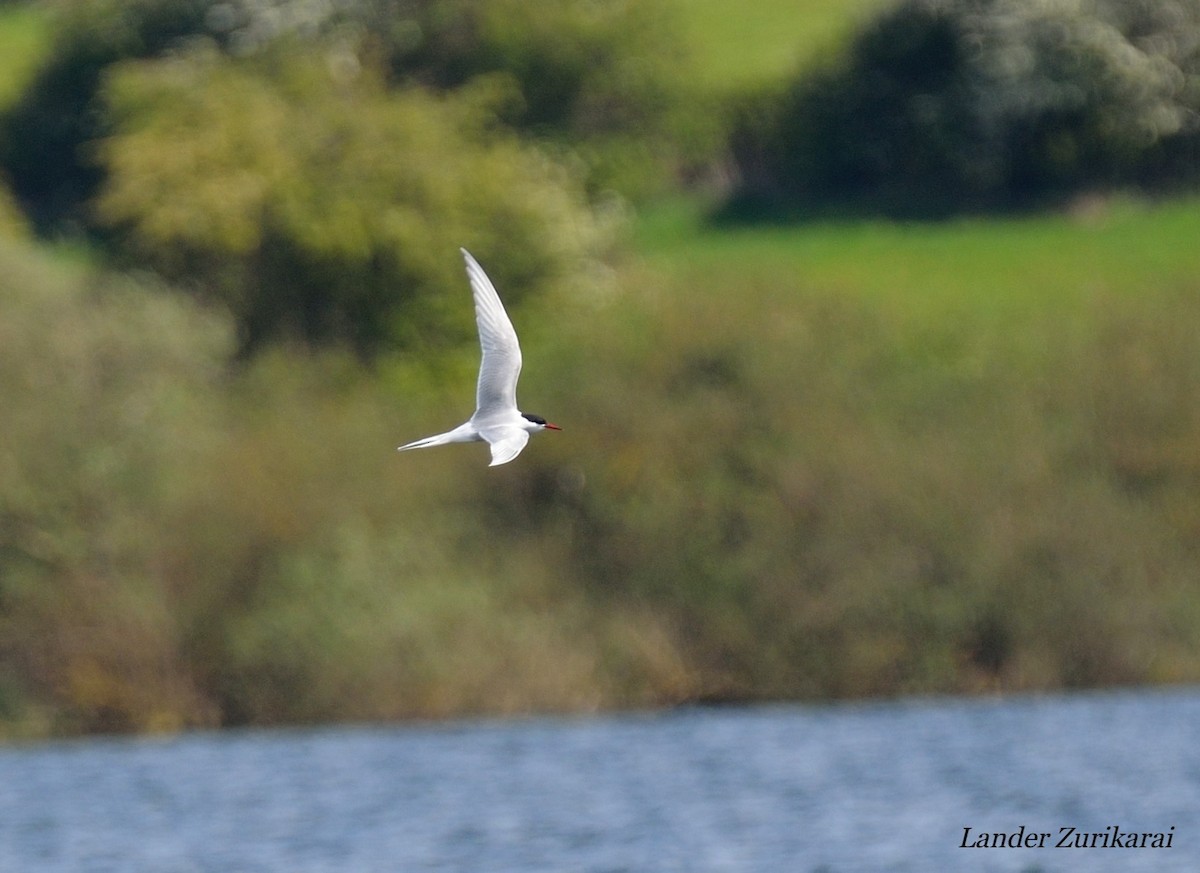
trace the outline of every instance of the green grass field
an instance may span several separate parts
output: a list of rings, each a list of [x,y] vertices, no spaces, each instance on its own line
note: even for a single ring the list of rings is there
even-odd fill
[[[837,45],[856,22],[873,10],[885,5],[886,0],[804,0],[767,0],[749,5],[726,0],[687,0],[679,5],[688,28],[688,35],[700,59],[705,83],[719,90],[758,85],[790,74],[815,57]]]
[[[1125,197],[1095,197],[1064,211],[1002,217],[975,217],[936,222],[897,222],[880,219],[810,220],[787,223],[716,223],[708,221],[703,200],[682,198],[649,206],[638,215],[632,231],[636,250],[652,264],[718,295],[750,282],[757,287],[815,287],[861,296],[919,318],[967,308],[974,314],[1039,311],[1076,313],[1096,294],[1141,295],[1191,286],[1200,271],[1200,198],[1186,198],[1157,202]],[[758,85],[785,77],[822,52],[836,47],[857,23],[888,0],[856,0],[852,2],[767,0],[743,11],[727,0],[693,0],[679,5],[710,85],[716,89]]]
[[[48,17],[42,10],[20,5],[0,6],[0,111],[6,109],[22,92],[48,47],[51,35],[51,29]]]
[[[701,206],[695,201],[678,201],[649,209],[635,222],[635,248],[651,262],[672,272],[683,272],[713,287],[757,276],[763,279],[793,277],[797,284],[839,290],[933,314],[966,305],[986,312],[1016,308],[1074,307],[1096,292],[1143,294],[1190,285],[1200,273],[1200,251],[1193,242],[1200,237],[1200,199],[1186,198],[1156,203],[1122,198],[1094,205],[1084,214],[1067,212],[1013,217],[967,218],[944,222],[822,221],[775,224],[716,225],[706,222]]]

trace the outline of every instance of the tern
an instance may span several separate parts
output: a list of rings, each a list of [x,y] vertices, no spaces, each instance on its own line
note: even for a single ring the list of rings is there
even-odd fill
[[[477,386],[476,410],[469,420],[450,431],[414,441],[398,447],[399,451],[457,443],[486,441],[490,446],[492,460],[489,466],[497,466],[515,460],[527,443],[531,434],[543,430],[562,430],[540,416],[519,411],[516,402],[516,387],[522,364],[522,357],[516,333],[492,283],[480,265],[466,249],[460,249],[465,260],[467,273],[473,290],[474,303],[482,356]]]

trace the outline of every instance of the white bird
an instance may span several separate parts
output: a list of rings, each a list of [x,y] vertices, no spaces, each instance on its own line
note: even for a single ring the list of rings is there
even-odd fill
[[[472,289],[482,356],[477,388],[476,410],[469,420],[450,431],[418,440],[398,447],[399,451],[456,443],[486,441],[490,446],[492,459],[489,467],[504,464],[516,458],[526,445],[532,433],[546,429],[562,430],[539,416],[520,412],[516,404],[516,385],[522,365],[522,357],[516,333],[491,281],[470,253],[461,248]]]

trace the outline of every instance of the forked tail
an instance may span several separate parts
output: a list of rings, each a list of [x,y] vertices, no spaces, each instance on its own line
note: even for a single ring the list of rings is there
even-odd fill
[[[428,437],[405,444],[398,447],[396,451],[404,451],[435,446],[448,442],[442,438],[446,435],[441,435]]]
[[[399,446],[396,451],[404,451],[448,444],[478,441],[480,438],[473,428],[467,423],[447,432],[424,438]]]

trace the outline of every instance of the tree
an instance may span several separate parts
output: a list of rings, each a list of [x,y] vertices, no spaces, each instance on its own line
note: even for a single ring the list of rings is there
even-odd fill
[[[0,120],[0,159],[14,191],[39,230],[46,231],[86,222],[85,204],[101,181],[97,168],[82,158],[84,145],[102,133],[93,103],[106,67],[121,59],[157,55],[187,36],[202,32],[209,0],[79,0],[65,6],[57,17],[55,46],[48,61],[18,103]]]
[[[1131,184],[1170,188],[1195,182],[1198,169],[1200,87],[1200,3],[1155,0],[1128,3],[1115,0],[908,0],[884,13],[860,32],[839,64],[800,79],[743,116],[734,142],[745,181],[742,194],[805,200],[862,197],[912,210],[938,203],[956,208],[1003,205],[1061,195],[1084,189]]]
[[[536,287],[597,250],[605,233],[568,170],[495,123],[487,94],[478,89],[447,98],[416,88],[389,91],[368,70],[336,75],[303,53],[283,51],[235,62],[208,49],[166,60],[125,64],[114,71],[104,92],[112,134],[98,146],[97,155],[107,181],[96,204],[101,221],[118,232],[118,245],[134,261],[150,264],[164,275],[222,300],[236,314],[246,352],[269,338],[290,337],[313,343],[345,341],[366,357],[386,346],[417,342],[427,335],[468,335],[470,310],[462,305],[458,245],[468,245],[480,255],[511,295]]]

